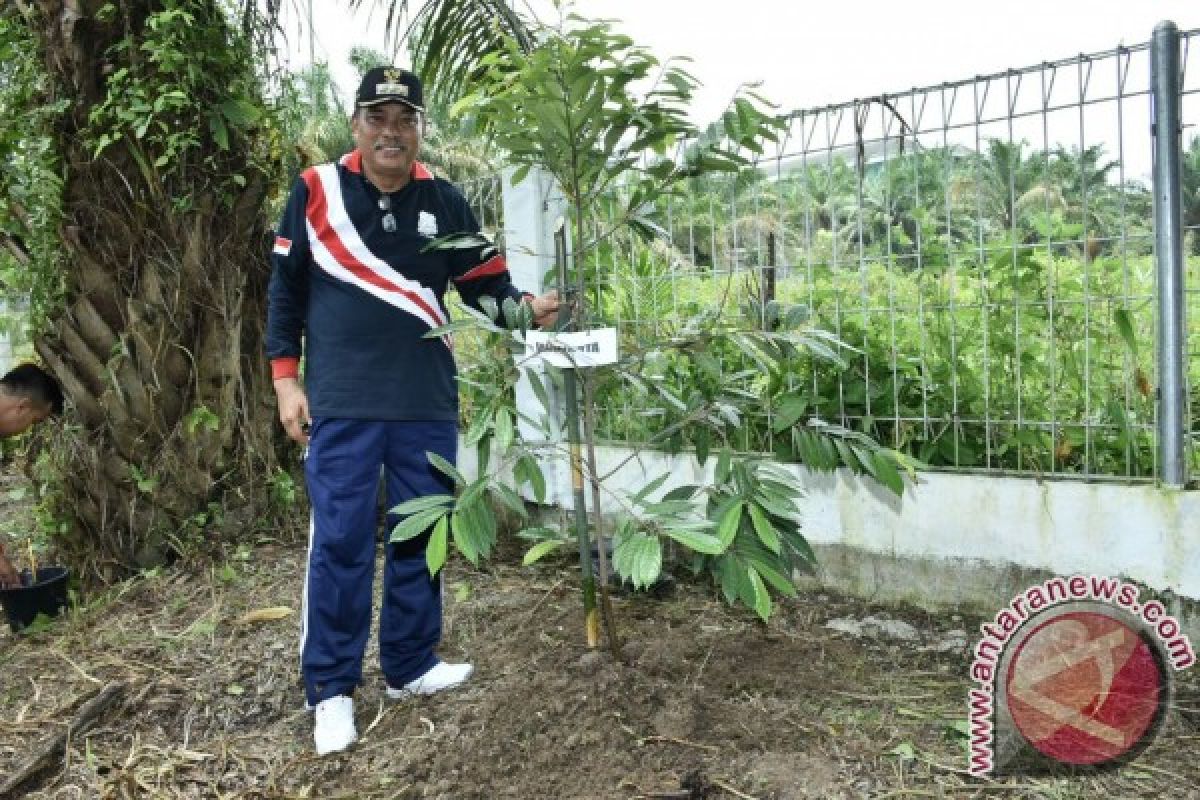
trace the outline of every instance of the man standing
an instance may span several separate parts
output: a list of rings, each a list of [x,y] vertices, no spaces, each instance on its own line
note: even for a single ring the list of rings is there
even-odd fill
[[[370,627],[378,477],[383,465],[390,507],[414,497],[451,491],[450,481],[430,464],[427,451],[454,463],[457,443],[457,385],[449,340],[423,335],[448,321],[443,295],[452,282],[465,302],[477,308],[482,295],[531,303],[536,325],[550,324],[557,317],[557,294],[529,297],[512,286],[503,256],[492,246],[422,251],[434,239],[454,232],[478,233],[479,226],[461,193],[417,161],[425,124],[421,81],[410,72],[393,68],[374,68],[365,75],[357,93],[352,128],[356,149],[336,162],[306,169],[293,188],[275,242],[269,295],[267,341],[281,421],[292,439],[307,446],[306,477],[312,508],[301,639],[301,665],[308,704],[315,709],[315,743],[318,754],[341,751],[355,741],[352,694],[361,679],[363,654]],[[382,612],[379,631],[380,659],[389,697],[432,693],[458,685],[470,677],[472,665],[442,663],[433,652],[441,636],[441,577],[430,578],[424,557],[429,532],[407,542],[387,545]],[[304,386],[298,377],[303,338]]]
[[[63,394],[57,381],[48,373],[36,365],[27,363],[12,369],[0,379],[0,438],[16,436],[52,415],[61,414],[63,407]],[[0,542],[0,588],[12,588],[21,586],[19,575],[5,555],[3,544]]]

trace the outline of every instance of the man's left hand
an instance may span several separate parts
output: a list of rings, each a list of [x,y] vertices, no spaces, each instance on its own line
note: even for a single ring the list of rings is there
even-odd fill
[[[554,325],[558,318],[560,303],[557,290],[553,290],[533,298],[530,302],[535,324],[539,329],[546,329]]]

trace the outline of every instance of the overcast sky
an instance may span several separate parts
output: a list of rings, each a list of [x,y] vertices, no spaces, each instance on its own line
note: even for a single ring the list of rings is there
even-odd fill
[[[705,84],[695,112],[698,119],[714,119],[739,83],[762,81],[764,94],[786,108],[810,107],[968,77],[1148,40],[1156,23],[1170,18],[1183,30],[1200,27],[1200,0],[1005,0],[996,3],[967,0],[844,0],[840,2],[804,2],[800,0],[736,0],[723,4],[670,0],[581,0],[576,4],[582,15],[620,20],[619,28],[660,57],[688,56],[695,60],[690,69]],[[383,13],[349,15],[346,0],[313,0],[317,58],[329,61],[344,84],[353,81],[344,56],[352,45],[361,43],[383,49]],[[300,6],[286,25],[298,61],[307,61],[308,37],[296,29],[307,0],[292,0]],[[548,20],[549,1],[534,0],[534,6]]]
[[[736,0],[723,4],[668,0],[579,0],[575,6],[582,15],[619,20],[617,27],[661,58],[684,55],[694,60],[687,68],[702,82],[691,116],[700,125],[716,119],[740,83],[762,82],[761,93],[785,110],[810,108],[943,83],[1148,41],[1157,23],[1170,18],[1183,31],[1200,28],[1200,0],[1004,0],[995,3],[966,0],[847,0],[821,3],[799,0]],[[296,66],[308,61],[307,3],[311,1],[317,34],[314,42],[317,59],[329,62],[346,96],[353,92],[355,76],[345,57],[352,45],[365,44],[384,51],[383,12],[349,14],[347,0],[293,0],[285,26]],[[549,0],[517,0],[549,21],[555,13]],[[1185,121],[1200,122],[1200,102],[1185,103]],[[1130,157],[1133,174],[1142,174],[1148,162]],[[1141,126],[1147,111],[1125,110]],[[1061,131],[1068,142],[1077,137],[1065,122]],[[1016,134],[1037,143],[1039,130]],[[1199,52],[1188,60],[1200,72]],[[1088,141],[1100,137],[1098,130],[1088,130]],[[408,60],[402,53],[395,62],[403,66]],[[1191,78],[1189,86],[1200,86],[1200,77]]]

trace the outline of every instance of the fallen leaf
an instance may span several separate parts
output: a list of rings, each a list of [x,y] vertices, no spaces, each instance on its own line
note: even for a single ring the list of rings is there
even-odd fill
[[[238,618],[235,624],[239,625],[260,622],[275,621],[287,617],[293,613],[293,609],[285,606],[277,606],[258,609],[249,612]]]

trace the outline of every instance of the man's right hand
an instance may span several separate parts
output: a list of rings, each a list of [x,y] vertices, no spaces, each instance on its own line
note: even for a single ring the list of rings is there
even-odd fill
[[[0,588],[8,589],[11,588],[19,588],[21,584],[20,576],[6,557],[2,548],[0,548]]]
[[[289,437],[300,444],[307,446],[309,439],[307,429],[310,421],[306,393],[297,378],[280,378],[274,381],[280,419]]]

